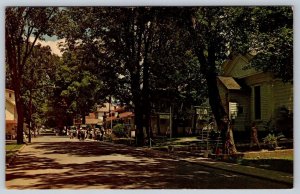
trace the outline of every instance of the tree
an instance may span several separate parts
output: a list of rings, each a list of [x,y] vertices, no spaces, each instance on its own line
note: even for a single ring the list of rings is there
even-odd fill
[[[251,22],[255,29],[253,30],[251,38],[256,40],[252,40],[250,46],[254,50],[256,55],[252,60],[250,66],[265,72],[271,72],[275,78],[279,78],[286,82],[293,82],[293,12],[292,7],[268,7],[264,8],[260,7],[252,8],[250,17],[252,18]]]
[[[176,91],[177,97],[168,98],[170,101],[179,103],[177,100],[181,97],[181,102],[188,102],[193,95],[193,100],[197,98],[199,100],[203,91],[197,84],[203,80],[198,71],[193,71],[194,66],[200,65],[193,59],[191,61],[192,54],[189,50],[191,46],[191,42],[187,37],[187,31],[178,27],[174,33],[175,22],[174,18],[169,15],[165,15],[168,8],[140,7],[122,8],[107,8],[71,8],[65,11],[66,16],[60,24],[63,25],[59,29],[61,36],[67,36],[68,48],[74,48],[76,45],[84,48],[89,54],[87,58],[88,62],[92,67],[94,75],[103,82],[104,87],[101,93],[107,96],[113,96],[130,104],[134,107],[138,144],[143,146],[144,136],[144,126],[150,138],[150,125],[151,102],[158,101],[153,94],[159,92],[160,89],[171,91]],[[188,83],[186,80],[186,75],[191,79]],[[189,68],[184,67],[189,64]],[[180,40],[184,37],[184,41]]]
[[[180,24],[189,31],[191,39],[194,43],[193,48],[201,66],[200,71],[205,76],[206,80],[210,105],[218,126],[221,130],[223,142],[223,151],[225,151],[225,144],[228,125],[226,122],[228,115],[222,105],[217,84],[217,78],[218,72],[223,61],[227,59],[233,54],[238,53],[245,54],[257,49],[259,54],[253,59],[252,66],[267,71],[274,72],[274,67],[282,67],[275,71],[275,75],[280,76],[286,79],[290,79],[292,54],[291,49],[291,21],[292,14],[290,8],[284,7],[275,8],[271,7],[200,7],[198,8],[191,8],[181,9],[180,14],[176,13],[179,17]],[[271,65],[268,60],[273,56],[276,61]],[[234,145],[233,136],[229,137],[231,145]],[[284,37],[288,37],[286,44],[282,44]],[[276,50],[274,45],[277,40],[280,40],[277,45]],[[277,55],[275,51],[282,52],[281,56]],[[262,63],[269,64],[263,66]],[[277,26],[277,21],[280,24]],[[281,33],[277,33],[279,30]],[[272,30],[279,29],[276,31]]]
[[[39,122],[41,125],[42,120],[45,120],[45,114],[47,110],[44,109],[48,102],[52,90],[54,86],[52,76],[56,69],[59,61],[59,57],[51,54],[51,50],[49,46],[43,47],[38,43],[34,48],[28,60],[24,67],[23,80],[22,79],[23,87],[21,88],[22,94],[22,98],[24,102],[24,114],[26,122],[29,127],[29,131],[34,129]],[[29,133],[28,140],[29,144],[31,141],[31,133]]]
[[[85,125],[85,117],[91,110],[94,106],[97,99],[95,98],[98,91],[102,86],[101,84],[101,80],[98,80],[96,76],[92,74],[92,71],[86,66],[85,59],[79,47],[71,51],[65,51],[62,57],[60,65],[56,73],[55,82],[56,89],[55,90],[55,96],[53,97],[54,107],[55,110],[62,114],[58,114],[57,121],[59,123],[64,120],[64,116],[69,114],[74,116],[81,115],[82,121]],[[60,128],[64,126],[63,122],[59,126]]]
[[[5,12],[6,16],[5,25],[5,40],[6,62],[8,65],[8,70],[13,80],[13,89],[15,93],[16,104],[18,116],[17,137],[17,143],[22,145],[23,141],[23,133],[24,111],[24,103],[21,97],[21,88],[23,87],[22,78],[24,71],[24,66],[26,65],[27,61],[30,56],[35,45],[37,40],[42,38],[45,34],[51,35],[52,32],[51,27],[54,22],[55,18],[55,14],[58,10],[57,8],[21,7],[8,7]],[[30,38],[33,38],[33,41],[31,42]]]

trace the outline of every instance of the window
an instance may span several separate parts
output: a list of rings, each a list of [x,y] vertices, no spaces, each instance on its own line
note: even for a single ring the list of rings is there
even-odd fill
[[[236,102],[229,102],[229,116],[231,119],[235,119],[237,117],[238,109],[238,103]]]
[[[261,91],[260,86],[255,86],[254,89],[254,107],[255,119],[261,119]]]
[[[10,94],[9,92],[9,98],[13,97],[12,96],[11,92]]]

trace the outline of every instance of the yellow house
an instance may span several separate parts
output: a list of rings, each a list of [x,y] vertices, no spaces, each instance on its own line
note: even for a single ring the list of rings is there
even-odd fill
[[[11,139],[15,138],[16,136],[17,117],[17,113],[15,99],[15,95],[13,90],[6,89],[5,92],[5,98],[6,102],[5,106],[6,122],[6,136]]]
[[[290,83],[284,83],[279,79],[274,78],[271,73],[266,73],[250,68],[246,68],[252,56],[248,55],[245,56],[239,55],[230,60],[226,61],[222,66],[222,74],[218,78],[219,92],[224,106],[230,118],[234,119],[234,129],[238,131],[243,131],[250,126],[253,121],[257,123],[259,130],[264,130],[264,126],[268,121],[276,119],[276,115],[279,109],[283,108],[292,114],[293,110],[293,85]]]

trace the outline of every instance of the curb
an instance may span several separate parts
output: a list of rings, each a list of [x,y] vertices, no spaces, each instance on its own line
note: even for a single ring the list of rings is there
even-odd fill
[[[148,152],[157,153],[170,156],[181,161],[187,162],[211,168],[213,168],[227,171],[249,176],[268,180],[286,184],[293,186],[293,174],[290,174],[282,172],[264,169],[241,165],[237,164],[221,162],[222,161],[206,160],[208,161],[199,160],[195,161],[196,158],[184,159],[180,158],[181,156],[182,155],[172,153],[168,153],[151,149],[151,150],[144,149],[141,151]]]
[[[110,145],[126,147],[139,151],[141,151],[145,153],[158,154],[165,156],[167,156],[180,161],[187,162],[207,167],[236,173],[253,177],[272,181],[289,185],[293,188],[293,174],[290,174],[282,172],[264,169],[241,165],[232,163],[228,163],[220,161],[215,161],[211,159],[205,161],[201,160],[197,160],[197,158],[195,157],[187,159],[182,159],[180,154],[170,153],[165,152],[157,150],[154,150],[150,148],[142,148],[132,147],[127,145],[121,144],[115,144],[111,142],[100,142],[102,143]]]
[[[16,152],[6,163],[6,167],[9,167],[16,158],[19,153],[28,145],[26,144],[24,144],[20,149],[19,148],[17,152],[16,150]]]
[[[201,161],[192,161],[188,159],[181,159],[179,160],[189,162],[191,163],[201,165],[207,167],[223,170],[253,177],[258,178],[264,179],[281,183],[284,183],[293,186],[293,175],[287,173],[270,170],[252,167],[250,166],[245,166],[237,164],[233,164],[217,161],[205,161],[207,162]]]

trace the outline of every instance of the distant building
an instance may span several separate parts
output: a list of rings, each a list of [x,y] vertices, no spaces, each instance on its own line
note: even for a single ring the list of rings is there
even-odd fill
[[[15,138],[17,134],[16,130],[17,126],[17,114],[15,98],[15,94],[13,90],[6,89],[5,92],[5,106],[6,124],[6,137],[9,139],[15,139]]]
[[[84,124],[89,125],[93,128],[97,125],[102,125],[102,123],[100,119],[96,117],[98,116],[94,113],[89,113],[89,115],[87,116],[85,116],[86,123]]]
[[[106,129],[111,129],[114,125],[119,123],[124,124],[129,131],[135,129],[134,124],[134,113],[124,106],[123,107],[119,106],[111,106],[110,110],[109,110],[106,112],[104,112],[104,125]],[[108,103],[107,107],[109,105]]]

